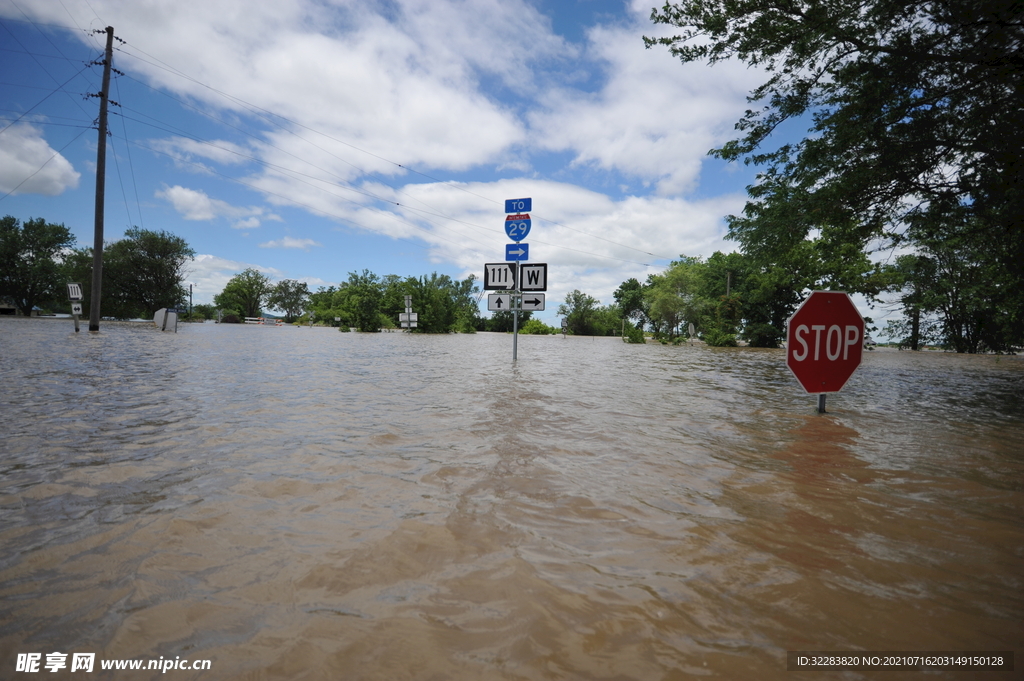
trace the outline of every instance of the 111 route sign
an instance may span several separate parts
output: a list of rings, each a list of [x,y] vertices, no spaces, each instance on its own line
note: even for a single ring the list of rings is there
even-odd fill
[[[861,363],[864,343],[864,320],[846,292],[814,291],[800,306],[789,320],[787,334],[787,365],[807,393],[820,394],[840,391]]]

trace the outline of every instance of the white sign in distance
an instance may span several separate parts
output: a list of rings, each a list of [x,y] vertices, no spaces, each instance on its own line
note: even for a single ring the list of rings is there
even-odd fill
[[[418,313],[399,313],[399,321],[404,323],[407,322],[418,322]]]
[[[83,295],[80,283],[70,282],[67,284],[68,288],[68,295],[70,301],[79,301],[83,299]]]
[[[514,290],[516,287],[516,263],[487,263],[484,267],[484,290]]]
[[[521,291],[546,291],[547,285],[547,263],[531,264],[524,264],[520,265],[521,271],[521,282],[519,287]]]
[[[545,311],[545,293],[523,293],[521,297],[520,309],[524,311]]]
[[[488,294],[488,311],[504,311],[512,309],[511,302],[512,294]]]

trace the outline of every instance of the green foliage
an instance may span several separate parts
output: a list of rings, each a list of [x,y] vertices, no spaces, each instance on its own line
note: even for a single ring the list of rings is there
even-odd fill
[[[644,298],[648,301],[650,318],[657,334],[665,333],[670,337],[677,335],[683,324],[693,323],[698,326],[703,317],[712,311],[712,303],[702,292],[705,287],[704,276],[706,266],[700,258],[682,256],[680,260],[672,262],[663,274],[649,276]]]
[[[215,306],[208,304],[195,304],[192,308],[193,319],[197,320],[210,319],[216,319],[216,310]]]
[[[29,219],[24,224],[10,215],[0,219],[0,297],[10,297],[23,315],[30,316],[34,306],[61,300],[67,281],[62,275],[60,263],[62,251],[71,248],[76,240],[64,225],[48,223],[43,218]]]
[[[106,316],[121,318],[150,318],[158,309],[166,307],[183,307],[187,297],[187,290],[183,285],[186,266],[196,254],[182,238],[164,231],[156,232],[135,227],[126,231],[125,238],[107,245],[104,250],[103,281],[101,312]]]
[[[596,335],[597,307],[600,301],[574,288],[574,290],[567,294],[565,303],[559,305],[557,314],[566,319],[568,332],[574,335]]]
[[[318,320],[344,328],[353,327],[365,332],[375,332],[383,328],[399,328],[399,315],[405,312],[405,295],[411,296],[412,309],[418,316],[417,328],[412,332],[427,333],[474,332],[479,322],[475,295],[477,291],[473,275],[461,281],[435,273],[428,276],[402,278],[396,275],[379,276],[365,269],[360,273],[350,272],[349,279],[338,287],[323,287],[309,296],[309,306]]]
[[[863,3],[820,2],[795,4],[784,0],[686,0],[652,12],[653,22],[681,27],[678,35],[645,40],[648,46],[663,44],[684,62],[716,62],[734,59],[763,69],[768,79],[749,95],[753,105],[735,126],[743,136],[710,153],[720,158],[763,166],[741,216],[729,216],[729,234],[753,260],[755,281],[742,302],[761,306],[762,314],[747,316],[747,337],[772,344],[768,327],[783,329],[784,320],[774,302],[790,307],[809,289],[847,290],[874,298],[891,285],[900,291],[919,335],[922,305],[930,305],[946,342],[959,350],[1006,349],[1024,344],[1024,244],[1021,152],[1024,144],[1024,61],[1018,58],[1024,35],[1020,3],[995,0],[938,3],[922,0],[869,0]],[[872,265],[865,251],[900,245],[936,264],[935,278],[924,269],[904,270],[898,282],[889,281],[887,268]],[[813,121],[808,136],[796,143],[770,148],[771,134],[787,121],[804,116]],[[943,302],[922,303],[907,299],[908,292],[936,291]],[[991,283],[987,293],[976,285],[977,276]]]
[[[308,304],[310,294],[306,283],[287,279],[279,282],[270,292],[267,298],[267,305],[271,308],[283,311],[285,315],[285,323],[292,323],[302,314]]]
[[[703,338],[704,342],[709,346],[718,347],[736,347],[738,344],[735,334],[730,333],[717,329],[710,329],[704,333]]]
[[[626,325],[623,337],[624,342],[635,344],[642,344],[647,343],[642,329],[631,325]]]
[[[621,313],[622,318],[628,321],[635,321],[641,330],[649,318],[649,304],[644,295],[644,286],[635,278],[630,278],[619,286],[613,294],[617,305]]]
[[[537,319],[531,319],[524,323],[519,330],[520,333],[534,335],[549,335],[558,333],[559,331],[553,327],[549,326]]]
[[[491,318],[487,320],[485,330],[495,332],[512,333],[514,325],[513,312],[506,310],[492,312]],[[532,311],[519,311],[519,324],[520,328],[532,319]]]
[[[222,292],[214,297],[214,304],[223,309],[228,310],[240,317],[259,317],[263,308],[266,304],[272,289],[269,277],[252,268],[248,268],[229,280]]]

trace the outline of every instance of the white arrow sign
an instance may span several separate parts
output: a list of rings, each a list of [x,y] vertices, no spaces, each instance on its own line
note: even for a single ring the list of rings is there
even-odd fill
[[[488,311],[505,311],[511,309],[511,294],[488,294]]]
[[[523,293],[521,299],[521,309],[524,311],[545,311],[545,293]]]

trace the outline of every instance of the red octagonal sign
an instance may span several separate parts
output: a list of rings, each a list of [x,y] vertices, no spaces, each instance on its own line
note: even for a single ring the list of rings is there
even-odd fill
[[[814,291],[800,306],[789,320],[787,335],[787,365],[807,392],[817,394],[839,391],[861,363],[864,337],[864,320],[846,292]]]

